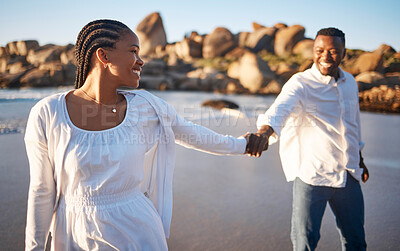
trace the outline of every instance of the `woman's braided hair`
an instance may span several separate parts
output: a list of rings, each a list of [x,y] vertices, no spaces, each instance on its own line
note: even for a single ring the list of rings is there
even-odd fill
[[[118,21],[114,20],[102,19],[104,20],[96,20],[89,23],[83,27],[78,36],[75,46],[75,56],[77,64],[76,77],[75,84],[75,88],[80,88],[84,83],[90,70],[90,62],[92,54],[99,48],[115,48],[115,44],[125,32],[130,31],[130,28],[124,24]]]

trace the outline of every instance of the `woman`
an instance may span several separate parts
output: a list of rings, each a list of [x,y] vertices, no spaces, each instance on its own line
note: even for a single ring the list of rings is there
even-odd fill
[[[30,165],[30,180],[26,234],[26,250],[44,250],[48,233],[52,233],[52,248],[56,250],[167,250],[166,237],[168,237],[172,210],[172,176],[174,165],[174,149],[175,141],[188,147],[216,154],[244,154],[248,137],[235,138],[230,136],[223,136],[203,127],[191,123],[178,116],[173,108],[162,100],[145,91],[122,92],[116,89],[122,86],[137,88],[143,63],[139,56],[139,41],[137,36],[125,25],[117,21],[109,20],[96,20],[86,25],[79,33],[76,44],[77,73],[75,90],[45,98],[33,107],[29,116],[25,138],[26,147]]]

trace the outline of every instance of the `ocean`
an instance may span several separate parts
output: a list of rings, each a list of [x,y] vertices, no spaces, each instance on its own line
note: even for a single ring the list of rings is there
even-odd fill
[[[202,92],[180,91],[150,91],[154,94],[172,104],[180,115],[187,119],[207,127],[212,122],[224,121],[224,126],[234,126],[238,119],[246,120],[247,124],[252,123],[257,116],[262,113],[273,103],[275,96],[240,95],[232,94],[233,95]],[[400,116],[395,114],[380,114],[376,113],[362,112],[361,115],[362,133],[363,141],[366,143],[364,156],[367,156],[368,161],[373,165],[395,168],[400,168],[400,135],[397,131],[400,127]],[[0,90],[0,137],[5,134],[24,133],[27,119],[32,106],[41,99],[52,94],[63,92],[73,89],[72,87],[48,88],[4,89]],[[201,103],[210,99],[224,99],[234,102],[239,105],[238,111],[227,109],[221,111],[206,107],[202,107]]]

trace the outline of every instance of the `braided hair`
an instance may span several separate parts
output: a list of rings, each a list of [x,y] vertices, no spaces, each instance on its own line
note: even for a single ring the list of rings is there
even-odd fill
[[[118,21],[114,20],[102,19],[104,20],[96,20],[89,23],[83,27],[78,36],[75,46],[75,56],[77,64],[76,77],[75,84],[75,88],[80,88],[84,83],[90,70],[90,61],[93,54],[98,48],[115,48],[115,43],[119,41],[120,37],[126,32],[130,31],[130,28],[124,24]]]

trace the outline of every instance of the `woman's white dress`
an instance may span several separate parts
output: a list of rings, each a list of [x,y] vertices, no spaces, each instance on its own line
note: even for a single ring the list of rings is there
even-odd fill
[[[128,92],[122,92],[127,101],[127,110],[124,120],[116,127],[100,131],[89,131],[78,128],[70,120],[65,101],[66,93],[54,95],[41,101],[33,108],[29,118],[25,138],[31,173],[31,179],[28,203],[28,211],[26,235],[26,250],[43,250],[48,231],[52,231],[52,250],[167,250],[165,227],[155,206],[143,193],[140,187],[145,176],[143,166],[147,152],[157,146],[162,128],[159,117],[153,106],[143,96]],[[176,138],[181,139],[183,144],[202,150],[224,154],[244,152],[245,140],[219,135],[223,141],[201,143],[189,142],[186,133],[203,134],[211,134],[207,129],[186,122],[172,128]],[[62,155],[53,140],[49,145],[49,138],[61,138],[59,145],[65,146]],[[58,171],[55,162],[62,162]],[[68,138],[62,135],[68,133]],[[211,132],[213,136],[218,135]]]

